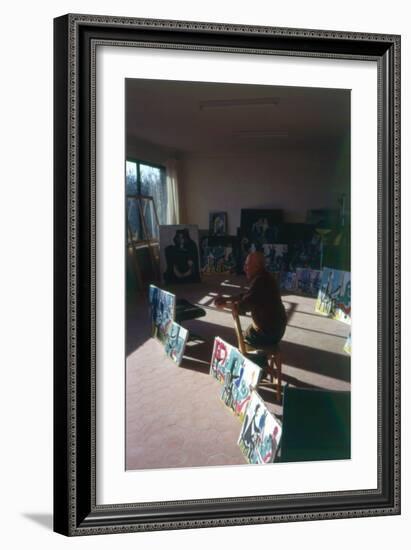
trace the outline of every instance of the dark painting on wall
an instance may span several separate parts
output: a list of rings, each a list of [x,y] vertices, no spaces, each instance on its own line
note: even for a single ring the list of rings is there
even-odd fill
[[[227,234],[227,212],[210,212],[209,217],[209,234],[212,236],[223,236]]]
[[[278,243],[278,238],[279,224],[281,224],[283,220],[283,211],[280,209],[242,209],[240,224],[241,234],[247,237],[254,246],[258,247],[265,243]]]
[[[333,228],[338,225],[339,219],[339,211],[331,209],[313,209],[307,211],[306,219],[306,223],[314,225],[317,227],[329,228]]]
[[[166,284],[200,282],[199,250],[198,241],[198,226],[194,225],[160,225],[160,266],[163,279]]]
[[[289,271],[294,271],[298,268],[304,268],[319,269],[321,258],[321,240],[320,236],[315,230],[315,226],[311,224],[297,223],[287,223],[279,225],[279,236],[282,243],[288,244],[288,265],[287,267]]]

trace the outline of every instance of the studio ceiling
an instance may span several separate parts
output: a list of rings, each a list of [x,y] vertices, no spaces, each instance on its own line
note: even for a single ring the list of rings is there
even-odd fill
[[[171,81],[128,79],[126,83],[126,127],[127,139],[140,141],[163,147],[182,155],[209,154],[224,154],[266,151],[275,147],[306,146],[334,142],[348,136],[350,127],[350,92],[345,90],[210,83],[180,82]]]

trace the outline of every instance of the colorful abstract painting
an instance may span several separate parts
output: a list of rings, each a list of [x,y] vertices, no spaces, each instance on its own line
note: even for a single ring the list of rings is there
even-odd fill
[[[300,292],[309,296],[317,296],[320,287],[321,281],[321,271],[307,268],[296,268],[297,288]]]
[[[279,420],[273,414],[269,412],[263,401],[256,391],[253,390],[243,422],[239,438],[238,443],[242,452],[250,464],[264,464],[274,462],[280,443],[282,432],[282,426]]]
[[[221,398],[226,405],[233,410],[236,415],[243,419],[253,390],[258,384],[262,373],[262,369],[251,361],[243,356],[236,348],[232,348],[225,366],[224,384],[222,389]]]
[[[315,308],[316,312],[347,323],[351,323],[351,276],[350,272],[341,271],[328,268],[324,268],[322,274],[321,283]]]
[[[335,313],[334,318],[340,321],[347,323],[351,322],[351,272],[343,272],[341,287],[340,293],[338,294],[337,299],[335,306]]]
[[[292,290],[297,290],[297,279],[296,274],[295,272],[291,272],[283,271],[280,276],[280,288],[282,289],[291,291]]]
[[[201,273],[233,273],[237,267],[237,261],[235,251],[235,237],[205,237],[201,239]]]
[[[188,337],[188,331],[180,325],[175,322],[172,322],[166,335],[164,346],[166,354],[176,363],[180,365],[183,357],[186,344]]]
[[[213,351],[211,361],[210,370],[210,374],[215,378],[222,384],[224,384],[227,361],[231,350],[234,349],[231,345],[225,342],[219,337],[215,337]]]
[[[161,289],[154,285],[150,285],[149,290],[149,298],[151,322],[152,332],[152,336],[164,343],[168,332],[174,320],[175,316],[176,299],[174,294]]]
[[[163,281],[167,284],[200,282],[200,266],[198,228],[196,225],[160,225],[160,266]]]
[[[267,271],[272,272],[282,271],[282,270],[286,269],[287,261],[288,245],[284,244],[268,244],[266,243],[262,245],[265,259],[265,263]]]

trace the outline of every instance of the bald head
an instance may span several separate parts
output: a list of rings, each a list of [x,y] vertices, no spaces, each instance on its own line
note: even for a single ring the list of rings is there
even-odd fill
[[[265,260],[264,256],[262,252],[251,252],[247,257],[245,261],[244,268],[245,273],[248,280],[252,279],[259,273],[265,271]]]

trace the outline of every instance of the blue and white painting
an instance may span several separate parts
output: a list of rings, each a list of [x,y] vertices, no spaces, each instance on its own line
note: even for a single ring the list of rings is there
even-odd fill
[[[159,288],[154,285],[150,285],[149,290],[149,298],[152,336],[164,343],[168,332],[175,317],[176,298],[174,294]]]
[[[188,337],[188,331],[183,327],[176,322],[172,322],[169,327],[165,340],[164,348],[167,355],[178,365],[180,365],[183,358],[184,353],[186,344]]]
[[[283,271],[280,276],[280,286],[282,289],[291,291],[292,290],[297,290],[297,277],[295,272]]]
[[[226,405],[233,410],[236,415],[243,419],[252,393],[253,389],[257,387],[261,377],[262,369],[240,353],[237,348],[232,348],[225,366],[225,371],[224,384],[221,395],[221,398]]]
[[[296,268],[297,288],[300,292],[309,296],[317,296],[320,287],[321,281],[321,271],[308,268]]]
[[[321,283],[315,308],[316,312],[347,323],[351,323],[351,274],[348,272],[327,268],[323,268],[322,274]]]
[[[255,390],[253,390],[243,422],[238,442],[241,450],[247,460],[251,464],[265,464],[274,462],[280,443],[282,432],[282,427],[281,423],[267,408],[264,402]]]
[[[286,269],[287,264],[288,244],[266,244],[268,243],[262,245],[265,259],[265,263],[267,271],[272,272],[282,271],[282,270]]]

